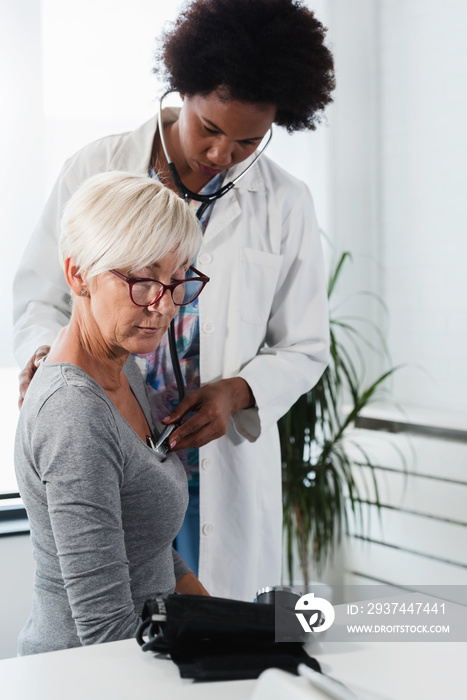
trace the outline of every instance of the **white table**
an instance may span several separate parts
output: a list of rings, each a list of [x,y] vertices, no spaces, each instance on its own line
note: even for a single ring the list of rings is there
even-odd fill
[[[240,697],[248,698],[254,686],[254,681],[241,681],[234,683],[220,683],[197,684],[180,678],[177,666],[169,659],[156,658],[154,654],[142,651],[134,639],[0,661],[0,697],[5,700],[130,700],[153,698],[164,700],[178,700],[183,697],[192,700],[215,698],[229,700]]]
[[[364,700],[430,700],[467,700],[467,681],[465,677],[465,670],[467,663],[467,642],[421,643],[373,643],[361,644],[356,643],[323,645],[323,653],[316,654],[324,673],[334,676],[347,685]]]
[[[117,642],[0,661],[0,698],[7,700],[133,700],[139,698],[160,698],[164,700],[250,700],[255,690],[257,681],[245,681],[198,683],[180,678],[177,667],[169,660],[157,658],[149,652],[143,653],[134,639]],[[467,696],[467,683],[464,672],[467,661],[467,643],[354,643],[350,644],[326,643],[314,649],[324,671],[348,684],[362,700],[465,700]],[[309,700],[326,697],[309,688]],[[306,686],[306,680],[299,678],[293,680],[300,686]]]

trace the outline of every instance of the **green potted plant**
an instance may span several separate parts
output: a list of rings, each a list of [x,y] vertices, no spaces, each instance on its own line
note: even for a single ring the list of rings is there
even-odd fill
[[[354,478],[356,466],[369,467],[374,489],[376,503],[379,508],[378,485],[373,462],[362,447],[354,444],[354,450],[348,450],[349,431],[361,413],[384,383],[396,371],[394,367],[388,369],[370,383],[366,383],[360,366],[364,345],[377,349],[363,332],[359,318],[337,316],[331,306],[330,321],[331,352],[329,365],[315,387],[299,399],[279,422],[283,471],[283,503],[284,529],[289,580],[293,581],[294,552],[298,551],[298,557],[305,585],[309,584],[310,564],[319,574],[337,544],[341,541],[343,532],[348,531],[349,517],[353,518],[357,525],[362,528],[362,488]],[[331,303],[334,291],[345,263],[351,255],[344,251],[330,275],[328,286],[328,297]],[[378,329],[374,328],[378,338],[379,349],[384,351],[384,341]],[[355,462],[355,446],[360,456]]]

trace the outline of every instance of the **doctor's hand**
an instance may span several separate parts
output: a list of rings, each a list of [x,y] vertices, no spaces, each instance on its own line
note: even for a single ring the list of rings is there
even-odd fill
[[[252,392],[248,384],[244,379],[238,377],[222,380],[208,384],[188,394],[163,422],[166,425],[181,421],[185,415],[195,411],[195,415],[191,416],[170,435],[170,447],[172,451],[190,448],[198,448],[226,434],[230,416],[237,410],[254,406],[255,400]]]
[[[50,346],[43,345],[38,348],[19,375],[19,394],[18,405],[21,409],[29,385],[41,361],[50,351]]]

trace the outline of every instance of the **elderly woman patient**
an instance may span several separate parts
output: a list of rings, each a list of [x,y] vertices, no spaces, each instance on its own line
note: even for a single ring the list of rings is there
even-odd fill
[[[21,633],[17,648],[21,655],[124,639],[135,635],[145,599],[174,591],[207,594],[204,588],[171,545],[183,521],[188,500],[187,481],[182,463],[172,453],[162,463],[149,445],[148,436],[156,437],[143,381],[130,353],[153,353],[179,307],[194,300],[209,279],[190,267],[201,242],[200,228],[194,215],[178,196],[152,179],[125,173],[106,173],[91,178],[79,188],[64,209],[59,253],[74,303],[70,323],[63,329],[36,374],[22,408],[16,438],[15,463],[19,487],[29,517],[36,567],[32,614]]]

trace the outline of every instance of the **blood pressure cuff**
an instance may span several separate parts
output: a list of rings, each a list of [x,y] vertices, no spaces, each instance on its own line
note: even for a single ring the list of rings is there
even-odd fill
[[[306,664],[316,671],[321,671],[318,662],[306,653],[301,643],[254,643],[241,640],[237,642],[205,642],[175,649],[171,651],[172,660],[178,665],[181,677],[207,681],[214,680],[228,680],[255,679],[265,670],[269,668],[277,668],[297,674],[297,668],[300,663]]]
[[[303,663],[320,672],[319,664],[306,653],[301,642],[275,642],[275,605],[252,603],[212,597],[173,594],[165,598],[146,601],[143,611],[143,621],[137,633],[137,640],[143,649],[170,655],[173,661],[178,665],[181,677],[202,680],[256,679],[265,669],[273,667],[296,673],[299,662]]]

